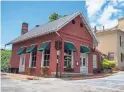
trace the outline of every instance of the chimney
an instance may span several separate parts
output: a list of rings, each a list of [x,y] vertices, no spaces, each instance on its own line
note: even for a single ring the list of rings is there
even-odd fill
[[[98,32],[97,31],[96,25],[94,28],[94,33]]]
[[[103,31],[106,31],[104,29],[104,25],[103,27]]]
[[[22,35],[28,32],[28,23],[23,22],[22,24],[21,35]]]
[[[36,27],[39,27],[41,25],[36,25]]]

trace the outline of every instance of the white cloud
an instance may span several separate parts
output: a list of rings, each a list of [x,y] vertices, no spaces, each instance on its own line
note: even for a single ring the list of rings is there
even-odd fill
[[[108,5],[104,10],[102,14],[98,20],[98,23],[102,25],[103,26],[105,26],[105,28],[110,28],[115,26],[116,24],[117,26],[118,20],[116,19],[111,19],[109,18],[113,15],[111,14],[115,14],[121,11],[117,9],[115,9],[112,5]]]
[[[87,9],[88,17],[90,21],[90,23],[92,27],[97,26],[100,30],[102,27],[103,26],[106,28],[104,29],[114,27],[116,24],[117,26],[118,21],[118,17],[119,19],[122,15],[123,17],[124,11],[124,10],[123,10],[118,7],[122,7],[124,2],[123,0],[115,0],[106,2],[106,0],[97,0],[93,1],[90,0],[86,1],[86,5]],[[103,6],[105,7],[102,7]]]
[[[105,0],[86,0],[86,5],[88,16],[90,17],[96,13],[96,12],[100,10],[100,9],[103,5],[105,2]]]

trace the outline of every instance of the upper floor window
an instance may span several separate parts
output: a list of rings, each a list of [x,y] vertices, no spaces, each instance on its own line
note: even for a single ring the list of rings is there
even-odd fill
[[[124,54],[122,52],[121,54],[121,62],[123,62],[124,60]]]
[[[122,44],[122,39],[120,35],[120,48]]]

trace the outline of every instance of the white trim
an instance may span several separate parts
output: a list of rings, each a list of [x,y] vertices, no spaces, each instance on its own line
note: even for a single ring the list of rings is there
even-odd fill
[[[30,54],[29,64],[29,68],[31,68],[31,64],[32,58],[32,51]]]
[[[87,45],[82,45],[82,44],[79,46],[83,46],[89,48],[89,46]]]
[[[26,54],[21,54],[20,57],[19,70],[19,72],[25,72],[25,66]],[[22,57],[24,57],[24,62],[23,60],[24,66],[23,65],[24,71],[20,70],[22,69]]]
[[[41,58],[42,56],[41,63],[41,67],[44,67],[44,53],[44,49],[42,52]],[[42,42],[42,44],[48,42],[51,42],[51,40],[46,41]],[[45,67],[49,67],[50,66],[45,66]],[[50,44],[51,44],[52,43],[50,43]],[[50,56],[51,56],[51,55],[50,54]],[[49,63],[50,63],[50,62],[49,61]]]
[[[72,54],[72,62],[71,65],[72,63],[71,67],[74,68],[74,52],[72,51],[71,50]]]
[[[74,44],[73,42],[65,40],[64,42],[66,42]]]
[[[46,41],[42,42],[42,43],[51,42],[51,40]]]
[[[23,46],[20,48],[26,47],[28,46]]]
[[[29,46],[37,45],[37,43],[33,44],[32,44]]]
[[[44,51],[43,49],[41,56],[42,56],[41,63],[41,67],[43,67],[44,63]]]
[[[97,55],[93,54],[93,68],[97,68]],[[94,59],[95,59],[95,60],[94,61]]]

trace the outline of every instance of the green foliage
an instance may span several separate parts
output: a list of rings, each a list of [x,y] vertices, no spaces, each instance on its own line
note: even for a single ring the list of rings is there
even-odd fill
[[[114,68],[116,64],[115,61],[110,60],[106,59],[103,59],[102,63],[102,67],[103,69],[110,68]]]
[[[0,50],[0,54],[1,66],[1,70],[7,69],[5,68],[7,67],[10,60],[11,54],[11,50],[2,50],[1,52]]]
[[[50,22],[51,22],[60,18],[63,17],[68,16],[66,15],[63,16],[58,14],[54,12],[55,13],[52,13],[49,17]]]

